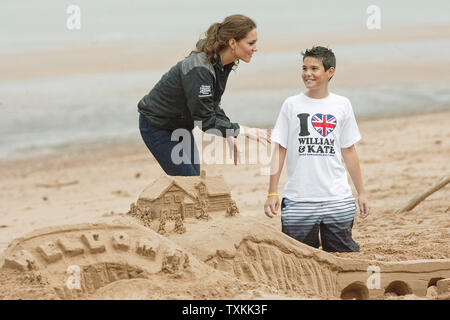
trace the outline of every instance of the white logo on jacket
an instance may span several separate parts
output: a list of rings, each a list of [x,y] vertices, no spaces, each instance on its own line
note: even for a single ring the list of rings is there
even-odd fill
[[[209,85],[201,85],[200,88],[199,93],[199,97],[207,97],[212,96],[211,91],[211,86]]]

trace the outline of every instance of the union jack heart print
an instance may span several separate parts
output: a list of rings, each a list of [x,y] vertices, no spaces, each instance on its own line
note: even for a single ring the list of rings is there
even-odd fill
[[[323,114],[317,113],[312,117],[311,121],[314,128],[318,133],[324,137],[325,137],[330,133],[333,131],[337,124],[337,120],[336,119],[333,115],[327,114]]]

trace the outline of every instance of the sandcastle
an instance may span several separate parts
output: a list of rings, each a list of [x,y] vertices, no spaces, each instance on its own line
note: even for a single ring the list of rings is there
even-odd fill
[[[384,262],[341,258],[302,244],[281,233],[269,228],[263,228],[243,236],[240,242],[234,244],[234,250],[218,250],[203,261],[156,232],[137,223],[131,217],[122,217],[115,220],[98,223],[58,226],[35,231],[12,242],[0,258],[0,279],[5,279],[1,272],[15,272],[14,277],[40,279],[52,299],[89,299],[122,294],[120,298],[135,297],[137,287],[145,293],[145,298],[151,299],[180,297],[200,299],[209,297],[229,299],[252,290],[284,296],[317,297],[324,299],[376,299],[387,295],[398,296],[414,295],[436,299],[449,299],[450,271],[450,259],[395,262]],[[29,287],[21,287],[20,283],[8,286],[1,283],[2,293],[12,291],[6,298],[17,298],[30,291]],[[377,289],[370,286],[370,270],[378,269],[380,277]],[[184,297],[178,295],[186,290]]]
[[[113,282],[134,279],[147,279],[152,275],[159,274],[159,276],[184,273],[198,275],[206,267],[185,251],[156,233],[144,227],[130,225],[101,223],[89,224],[69,225],[46,228],[34,232],[22,238],[13,241],[0,259],[2,270],[10,269],[29,274],[36,274],[48,280],[47,284],[54,292],[55,298],[66,299],[74,299],[84,297]]]
[[[183,221],[187,218],[193,218],[207,220],[210,218],[210,214],[215,213],[222,212],[229,216],[235,216],[240,212],[235,202],[231,197],[231,192],[223,176],[207,176],[203,169],[199,177],[168,176],[164,175],[159,178],[152,183],[140,194],[136,203],[131,203],[129,214],[138,219],[147,227],[151,227],[152,221],[159,220],[158,232],[162,234],[166,234],[166,223],[169,221],[175,221],[174,231],[178,233],[182,233],[186,231]]]
[[[450,299],[450,259],[391,262],[343,258],[305,245],[271,227],[243,215],[236,219],[231,218],[239,215],[239,210],[227,184],[222,176],[207,177],[204,170],[200,177],[161,177],[144,190],[127,215],[115,218],[106,218],[103,222],[57,226],[37,230],[12,242],[0,257],[0,299],[42,299],[209,299],[257,299],[261,297],[333,299],[395,299],[404,297],[414,299]],[[174,230],[179,236],[170,238],[163,236],[167,231],[166,224],[169,220],[174,222]],[[186,219],[193,219],[192,235],[184,236]],[[216,239],[215,245],[205,245],[208,237]],[[221,227],[209,228],[217,221]],[[194,229],[206,225],[208,229]],[[197,230],[208,230],[204,234]]]
[[[269,233],[247,235],[230,251],[217,249],[216,254],[209,256],[205,262],[216,268],[227,272],[244,281],[251,281],[266,284],[283,291],[295,291],[303,294],[312,293],[320,297],[362,300],[371,299],[383,299],[413,295],[417,297],[437,299],[450,299],[450,259],[430,260],[419,260],[396,262],[385,262],[369,260],[341,258],[298,242],[284,234],[277,236]]]

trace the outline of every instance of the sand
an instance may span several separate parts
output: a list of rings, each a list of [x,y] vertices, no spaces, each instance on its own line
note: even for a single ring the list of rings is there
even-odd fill
[[[168,233],[162,236],[126,214],[143,190],[164,173],[137,135],[133,142],[117,144],[113,142],[61,148],[53,153],[0,161],[0,266],[5,263],[9,268],[0,269],[0,299],[338,299],[342,297],[368,298],[367,292],[362,289],[368,276],[366,269],[370,264],[382,268],[381,289],[370,289],[370,299],[436,299],[445,286],[439,279],[450,277],[450,185],[429,196],[410,212],[395,214],[397,209],[450,171],[450,111],[429,114],[425,109],[423,114],[357,121],[363,138],[357,146],[365,186],[371,206],[371,215],[364,220],[356,216],[352,234],[362,249],[357,253],[328,253],[305,246],[281,233],[280,217],[269,219],[262,212],[270,178],[263,174],[266,165],[245,163],[237,165],[202,164],[208,175],[223,175],[240,210],[237,217],[226,217],[224,212],[212,214],[209,221],[185,219],[186,232],[178,235],[168,223]],[[175,44],[159,43],[157,48],[144,44],[138,46],[82,47],[0,55],[1,82],[5,83],[92,74],[163,71],[189,53],[179,48],[191,48],[192,42]],[[351,62],[339,63],[339,77],[333,80],[333,85],[355,88],[374,85],[443,84],[450,80],[442,70],[449,69],[448,61],[444,60],[437,64],[413,63],[406,56],[404,61],[375,63],[365,66]],[[412,27],[329,38],[326,34],[309,39],[260,39],[260,52],[298,51],[317,43],[333,45],[449,39],[448,25],[416,28]],[[228,90],[298,88],[298,69],[290,68],[231,73]],[[68,292],[65,284],[68,265],[79,265],[83,275],[83,289]],[[113,239],[117,232],[124,232],[129,244],[116,246]],[[161,244],[158,249],[139,249],[140,239]],[[60,238],[68,239],[75,249],[61,252]],[[101,243],[97,247],[86,238],[97,233]],[[287,178],[285,171],[280,180],[280,193]]]
[[[264,282],[252,274],[240,277],[228,267],[236,262],[223,262],[223,256],[236,261],[240,247],[250,239],[258,244],[259,252],[265,252],[260,243],[277,243],[271,256],[287,252],[280,248],[288,246],[292,252],[303,252],[308,257],[297,262],[285,261],[283,265],[298,265],[307,261],[318,264],[322,268],[321,259],[329,259],[335,265],[342,265],[339,259],[372,260],[381,263],[401,262],[404,273],[409,271],[407,260],[428,259],[447,262],[450,257],[450,190],[448,185],[430,196],[410,212],[399,214],[393,213],[410,199],[449,172],[450,145],[449,112],[360,121],[359,125],[363,139],[357,146],[365,185],[371,205],[371,215],[364,220],[356,216],[353,235],[362,248],[360,253],[333,253],[317,259],[324,251],[310,250],[281,233],[280,217],[269,219],[262,213],[269,177],[261,174],[262,165],[201,165],[208,175],[223,174],[240,210],[238,217],[225,217],[224,213],[214,214],[209,221],[191,220],[184,223],[188,232],[181,234],[169,231],[165,238],[125,215],[144,188],[163,173],[142,142],[119,145],[90,146],[80,149],[66,148],[55,154],[0,163],[0,249],[3,259],[9,250],[15,250],[13,239],[23,237],[37,229],[50,227],[61,233],[64,225],[99,222],[133,226],[133,232],[147,232],[145,237],[154,237],[189,256],[192,264],[198,272],[192,272],[178,279],[164,273],[153,274],[143,279],[129,278],[118,281],[105,282],[101,289],[77,296],[57,295],[53,289],[55,280],[45,267],[42,272],[7,270],[0,271],[0,281],[2,288],[1,298],[49,298],[183,299],[293,299],[339,299],[340,291],[327,284],[322,291],[313,285],[295,285],[296,290],[281,286],[278,280]],[[122,259],[108,253],[106,260],[95,260],[96,265],[103,263],[119,263]],[[223,281],[224,290],[212,291],[214,281]],[[31,252],[38,256],[35,247],[47,241],[30,244]],[[280,192],[287,178],[284,172],[280,182]],[[83,265],[91,258],[87,257],[75,262]],[[406,295],[401,298],[418,299],[418,295]],[[23,239],[18,242],[20,247],[28,246]],[[174,282],[168,287],[161,286],[169,280]],[[322,271],[316,274],[317,279],[324,277]],[[254,238],[263,233],[264,238]],[[289,279],[287,272],[282,279]],[[130,288],[140,288],[136,292]]]

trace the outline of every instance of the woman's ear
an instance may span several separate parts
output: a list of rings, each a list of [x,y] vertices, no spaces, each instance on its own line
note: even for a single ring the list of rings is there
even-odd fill
[[[228,44],[230,48],[234,51],[237,44],[236,40],[233,38],[231,39],[229,39]]]

